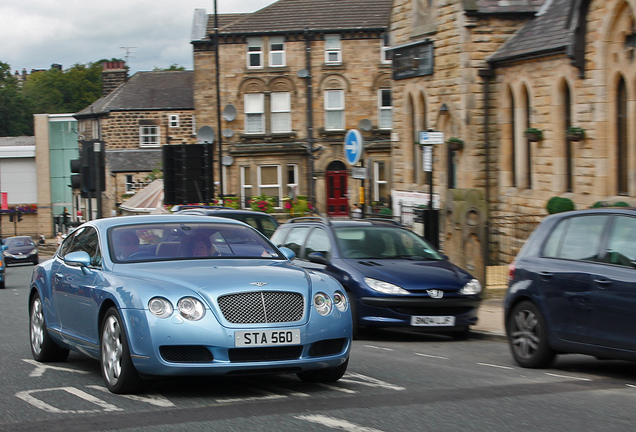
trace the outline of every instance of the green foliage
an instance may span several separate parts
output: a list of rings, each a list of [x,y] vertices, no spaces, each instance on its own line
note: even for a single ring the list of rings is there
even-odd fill
[[[239,209],[240,207],[240,198],[236,197],[224,197],[223,200],[223,206],[228,207],[230,207],[234,209]]]
[[[619,201],[612,204],[606,201],[598,201],[592,205],[591,208],[595,208],[614,207],[632,207],[631,205],[623,201]]]
[[[185,67],[177,64],[175,63],[174,63],[168,68],[162,68],[155,66],[153,69],[153,71],[181,71],[185,70]]]
[[[525,134],[530,140],[530,136],[533,135],[539,141],[543,140],[543,133],[540,129],[534,128],[529,128],[525,130]]]
[[[574,210],[575,208],[574,202],[568,198],[554,196],[547,202],[546,208],[549,214],[553,214],[568,211]]]
[[[0,136],[20,136],[33,134],[33,117],[29,102],[22,94],[17,80],[11,73],[10,66],[0,61]]]
[[[295,200],[288,197],[283,198],[284,203],[283,207],[289,212],[291,216],[296,217],[301,217],[312,211],[314,209],[308,201],[307,196],[298,195]]]
[[[269,213],[273,212],[274,208],[275,202],[274,198],[269,196],[263,195],[258,196],[253,196],[248,203],[253,210],[262,212]]]
[[[49,114],[78,112],[90,105],[102,96],[102,85],[101,80],[102,64],[105,59],[92,63],[84,64],[76,64],[64,71],[53,68],[31,74],[23,85],[23,94],[30,100],[34,113],[45,113]]]
[[[585,136],[585,130],[582,128],[572,126],[567,128],[566,133],[569,137],[577,137],[577,139],[583,139]]]

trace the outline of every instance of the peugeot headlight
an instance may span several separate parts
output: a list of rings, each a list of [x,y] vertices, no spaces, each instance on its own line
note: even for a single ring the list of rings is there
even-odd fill
[[[410,294],[408,291],[394,284],[379,280],[367,277],[365,277],[364,280],[367,285],[372,289],[378,292],[386,294],[399,294],[401,295]]]
[[[467,283],[459,292],[460,294],[465,295],[474,295],[478,294],[482,291],[482,287],[480,283],[477,279],[473,279]]]
[[[37,249],[34,249],[30,251],[28,255],[30,256],[36,254],[37,254]]]
[[[329,314],[332,309],[332,301],[328,295],[324,293],[320,292],[314,295],[313,303],[318,313],[324,316]]]
[[[192,297],[183,297],[177,304],[177,308],[182,316],[187,319],[193,321],[197,321],[201,319],[205,314],[205,308],[202,302]]]
[[[337,309],[342,312],[346,311],[348,303],[347,298],[342,292],[338,291],[337,290],[334,294],[334,303]]]
[[[154,315],[159,318],[166,318],[170,316],[173,311],[173,307],[169,300],[161,297],[153,297],[148,303],[148,307],[150,312]]]

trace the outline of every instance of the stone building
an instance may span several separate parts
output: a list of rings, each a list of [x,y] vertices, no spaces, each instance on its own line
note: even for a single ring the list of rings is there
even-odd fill
[[[492,259],[493,230],[486,229],[500,218],[510,215],[545,215],[547,201],[554,196],[570,197],[578,208],[588,207],[598,201],[635,203],[636,189],[636,132],[630,127],[636,116],[636,85],[634,11],[636,4],[625,0],[527,0],[509,1],[487,0],[395,0],[391,14],[390,33],[394,60],[393,69],[394,131],[399,137],[392,153],[396,188],[409,191],[428,191],[428,178],[422,167],[424,147],[420,145],[419,132],[429,130],[444,132],[444,143],[433,146],[432,182],[434,194],[439,194],[441,229],[445,251],[458,263],[479,274],[483,259]],[[534,141],[524,133],[530,128],[542,130],[543,140]],[[569,127],[585,128],[585,138],[581,140],[567,133]],[[451,137],[461,138],[462,146],[448,142]],[[491,243],[490,255],[485,247]]]
[[[284,197],[295,194],[307,196],[323,214],[331,216],[348,215],[350,206],[363,200],[388,202],[391,185],[391,153],[392,109],[390,60],[387,54],[385,33],[392,0],[352,0],[303,2],[294,0],[281,0],[251,14],[218,15],[219,104],[217,100],[214,16],[196,9],[193,32],[194,66],[194,99],[199,127],[206,125],[216,130],[217,143],[221,142],[223,169],[223,194],[239,196],[244,206],[251,196],[265,195],[274,197],[280,209]],[[365,141],[363,161],[372,177],[365,181],[366,191],[361,195],[361,180],[352,180],[350,168],[345,162],[343,146],[346,130],[360,128]]]
[[[105,62],[103,76],[104,96],[74,116],[78,122],[79,142],[83,152],[85,146],[89,148],[88,153],[80,153],[86,165],[90,166],[91,176],[96,176],[99,157],[103,158],[104,176],[96,181],[106,189],[98,198],[80,198],[79,190],[76,190],[78,208],[83,215],[92,214],[85,219],[93,219],[98,216],[107,217],[117,214],[118,206],[152,181],[153,173],[162,170],[162,145],[196,143],[196,130],[193,99],[193,71],[163,71],[139,72],[128,78],[123,62]],[[97,210],[101,203],[101,215]]]

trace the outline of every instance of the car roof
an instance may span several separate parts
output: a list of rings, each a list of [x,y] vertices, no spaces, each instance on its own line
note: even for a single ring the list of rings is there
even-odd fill
[[[397,228],[405,228],[400,223],[392,219],[384,218],[351,219],[344,219],[332,220],[321,217],[300,217],[288,220],[285,225],[292,224],[304,224],[323,225],[330,226],[335,228],[342,227],[369,226],[379,226]]]
[[[228,208],[186,208],[178,211],[172,214],[193,214],[193,212],[197,212],[198,214],[211,216],[221,214],[229,214],[246,215],[258,217],[262,217],[273,218],[273,216],[262,212],[258,212],[249,210],[245,210]]]
[[[144,224],[153,223],[175,223],[180,221],[185,223],[190,222],[215,222],[227,224],[233,224],[245,226],[242,222],[227,218],[217,217],[210,218],[209,216],[196,215],[170,214],[168,215],[165,214],[161,215],[143,215],[125,216],[97,219],[86,222],[86,225],[90,225],[100,229],[107,229],[115,226]]]
[[[557,219],[567,217],[580,215],[603,214],[624,214],[629,215],[636,216],[636,208],[632,207],[604,207],[600,208],[593,208],[577,210],[555,213],[547,216],[546,218],[553,219]]]

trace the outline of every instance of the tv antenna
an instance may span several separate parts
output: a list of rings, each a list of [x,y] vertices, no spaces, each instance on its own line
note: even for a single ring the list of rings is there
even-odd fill
[[[133,50],[137,48],[138,47],[132,47],[122,46],[121,49],[125,50],[126,54],[125,55],[125,63],[128,64],[129,62],[128,63],[129,58],[135,58],[135,57],[131,55],[132,51]]]

